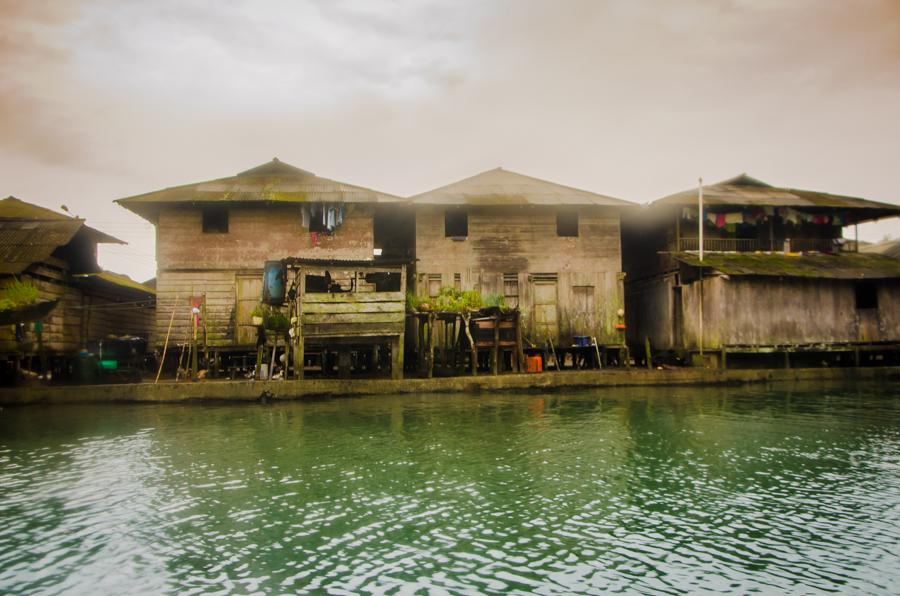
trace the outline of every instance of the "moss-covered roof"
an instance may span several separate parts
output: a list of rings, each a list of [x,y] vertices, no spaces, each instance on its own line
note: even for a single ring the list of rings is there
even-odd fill
[[[86,284],[124,294],[134,298],[142,299],[146,298],[151,299],[156,297],[156,289],[140,283],[124,275],[108,271],[101,271],[96,273],[79,274],[74,277],[83,280]]]
[[[731,276],[762,276],[841,279],[875,279],[900,278],[900,260],[878,254],[864,253],[844,253],[836,255],[817,253],[794,254],[774,253],[705,253],[702,263],[696,253],[675,253],[673,258],[688,265],[712,270]]]
[[[856,215],[856,221],[860,221],[900,215],[900,205],[879,202],[861,198],[814,191],[775,187],[742,173],[742,175],[715,184],[703,186],[704,205],[708,207],[719,206],[745,207],[750,206],[793,207],[811,211],[852,210]],[[655,207],[662,205],[695,206],[698,201],[698,188],[693,188],[654,201],[651,205]]]
[[[500,205],[509,206],[532,205],[592,205],[626,207],[636,207],[636,205],[624,200],[566,186],[499,168],[495,168],[445,186],[410,197],[415,204],[460,205]]]
[[[321,177],[276,159],[229,177],[173,187],[116,200],[118,204],[153,222],[161,204],[220,203],[256,202],[279,203],[327,202],[338,203],[384,203],[405,201],[400,197]]]

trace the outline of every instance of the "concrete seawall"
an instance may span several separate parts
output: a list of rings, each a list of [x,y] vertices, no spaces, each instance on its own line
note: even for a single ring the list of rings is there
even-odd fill
[[[888,382],[900,382],[900,367],[879,367],[875,368],[843,368],[726,370],[691,368],[672,370],[616,370],[557,372],[532,375],[518,374],[491,376],[391,380],[387,379],[364,380],[313,379],[298,381],[215,381],[150,383],[82,386],[35,386],[0,389],[0,405],[19,405],[41,403],[183,402],[209,400],[258,402],[264,395],[267,399],[284,400],[347,396],[424,393],[518,391],[526,392],[541,391],[546,392],[595,387],[738,384],[762,382],[881,380]]]

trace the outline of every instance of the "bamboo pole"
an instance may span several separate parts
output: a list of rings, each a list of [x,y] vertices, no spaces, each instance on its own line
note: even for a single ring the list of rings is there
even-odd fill
[[[557,354],[556,354],[553,342],[552,341],[552,337],[548,336],[548,340],[550,345],[552,356],[553,354],[554,361],[557,371],[561,371],[561,369]]]
[[[161,359],[160,364],[156,378],[154,383],[158,383],[165,360],[166,353],[172,327],[176,311],[177,311],[178,300],[179,296],[176,295],[172,313],[168,327]]]

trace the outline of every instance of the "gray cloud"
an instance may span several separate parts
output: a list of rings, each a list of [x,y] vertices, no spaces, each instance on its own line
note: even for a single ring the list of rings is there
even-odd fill
[[[275,155],[318,173],[403,194],[418,192],[497,165],[641,202],[691,185],[700,174],[713,181],[745,170],[773,183],[841,192],[900,202],[893,179],[900,128],[900,5],[894,0],[862,0],[851,3],[814,0],[645,1],[619,0],[498,0],[493,2],[377,0],[236,2],[102,0],[29,3],[0,0],[0,179],[28,200],[55,202],[61,192],[84,213],[133,227],[132,217],[109,204],[113,198],[165,186],[233,173]],[[153,253],[145,237],[134,237],[143,254]]]

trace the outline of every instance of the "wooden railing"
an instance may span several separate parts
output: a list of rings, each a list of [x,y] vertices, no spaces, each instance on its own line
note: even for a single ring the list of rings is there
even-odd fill
[[[704,251],[713,252],[747,252],[768,251],[779,252],[783,251],[794,252],[821,252],[825,253],[846,252],[857,252],[856,243],[851,240],[845,240],[843,244],[837,244],[834,239],[810,238],[777,239],[772,241],[755,239],[723,238],[704,238]],[[699,238],[680,238],[679,251],[699,251]]]

